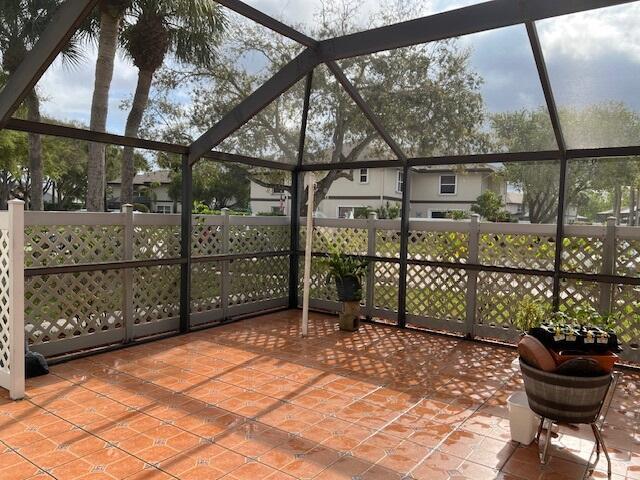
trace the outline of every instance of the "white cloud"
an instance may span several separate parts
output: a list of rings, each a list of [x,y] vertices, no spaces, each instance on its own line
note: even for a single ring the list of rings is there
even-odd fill
[[[574,14],[568,16],[549,19],[538,22],[541,40],[546,55],[550,57],[557,56],[569,57],[575,60],[587,61],[592,58],[610,54],[622,54],[628,57],[633,61],[640,63],[640,4],[636,3],[623,5]]]

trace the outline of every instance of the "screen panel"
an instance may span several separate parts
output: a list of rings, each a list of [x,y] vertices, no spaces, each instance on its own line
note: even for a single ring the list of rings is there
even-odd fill
[[[551,84],[561,117],[561,124],[568,148],[590,148],[638,145],[640,141],[640,100],[637,80],[640,76],[640,37],[637,26],[640,21],[640,3],[632,3],[569,15],[537,22],[541,44],[548,68]]]
[[[374,111],[381,117],[390,134],[410,157],[422,157],[499,152],[539,151],[557,149],[554,135],[527,34],[523,25],[474,34],[454,39],[409,47],[343,60],[338,62]]]

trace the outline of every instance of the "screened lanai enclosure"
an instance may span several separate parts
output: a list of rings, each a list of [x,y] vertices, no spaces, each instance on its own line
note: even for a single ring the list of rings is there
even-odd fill
[[[209,50],[211,58],[189,58],[189,51],[178,54],[180,38],[156,69],[145,115],[133,129],[122,113],[135,99],[122,97],[110,108],[114,119],[101,126],[89,119],[89,106],[72,97],[87,98],[82,86],[65,87],[74,76],[85,83],[88,66],[64,67],[64,60],[96,16],[97,0],[64,0],[12,71],[0,93],[0,126],[7,131],[38,136],[47,149],[58,138],[71,139],[80,151],[118,147],[174,169],[180,214],[137,214],[127,205],[118,213],[48,212],[0,213],[3,279],[16,274],[16,242],[24,241],[24,319],[29,347],[52,358],[228,322],[247,315],[300,306],[304,238],[313,235],[311,308],[334,312],[340,306],[319,259],[332,250],[364,257],[368,262],[363,310],[369,319],[394,325],[513,342],[519,333],[512,323],[523,303],[538,302],[550,311],[596,311],[614,318],[626,361],[640,361],[640,125],[638,95],[640,43],[635,26],[640,18],[639,2],[603,0],[512,0],[399,3],[361,21],[358,8],[340,10],[328,1],[312,21],[296,20],[292,11],[262,13],[260,1],[216,1],[222,27]],[[275,215],[204,214],[193,211],[194,189],[204,189],[210,164],[251,178],[251,204],[276,205]],[[494,182],[500,195],[520,196],[520,222],[510,216],[492,220],[463,210]],[[306,231],[306,174],[317,178],[314,211],[336,212],[316,215],[312,232]],[[48,97],[37,120],[30,113],[28,103],[34,88]],[[357,189],[379,181],[388,183],[372,194]],[[2,325],[9,324],[10,306],[2,308]],[[144,70],[141,58],[120,59]],[[106,211],[104,185],[96,203]],[[425,199],[425,192],[441,188],[435,199]],[[481,176],[482,190],[474,191],[474,176]],[[374,199],[382,209],[359,207]],[[584,30],[594,41],[584,43]]]

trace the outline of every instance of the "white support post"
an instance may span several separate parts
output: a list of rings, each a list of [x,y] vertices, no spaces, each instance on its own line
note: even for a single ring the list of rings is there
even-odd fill
[[[134,338],[134,332],[133,291],[134,287],[133,282],[133,269],[125,269],[122,271],[123,283],[123,319],[125,327],[125,342],[131,342]],[[133,212],[133,205],[126,204],[122,206],[122,211],[125,216],[124,220],[123,239],[123,260],[133,260],[134,231]]]
[[[222,316],[223,320],[227,320],[229,305],[229,294],[231,285],[230,272],[230,260],[225,260],[221,262],[221,302]],[[223,221],[222,228],[222,240],[221,253],[226,255],[230,253],[230,212],[229,208],[222,208],[221,212]]]
[[[10,351],[9,365],[10,369],[10,381],[9,390],[11,399],[16,400],[24,398],[25,394],[25,340],[24,299],[25,292],[24,279],[24,202],[19,200],[12,200],[8,202],[9,225],[9,295],[10,303],[9,307],[10,327],[9,337]]]
[[[465,334],[472,339],[475,335],[476,311],[477,283],[478,273],[476,270],[467,270],[466,310]],[[479,220],[480,216],[472,213],[470,223],[469,236],[468,247],[469,245],[468,258],[468,263],[473,264],[477,264],[479,260]]]
[[[614,275],[616,264],[616,228],[617,220],[614,216],[606,219],[606,226],[605,237],[603,243],[603,252],[602,269],[601,273],[607,275]],[[599,312],[604,315],[610,313],[612,305],[613,289],[613,284],[601,283],[600,285]]]
[[[373,317],[374,307],[375,266],[374,261],[370,260],[367,266],[366,293],[366,312],[369,319]],[[367,250],[368,256],[372,257],[376,256],[376,230],[377,212],[369,212],[367,226],[368,235]]]
[[[310,299],[310,282],[313,238],[313,213],[314,209],[315,177],[312,172],[308,172],[305,176],[305,184],[308,190],[307,209],[307,219],[305,245],[305,258],[303,282],[303,306],[301,332],[303,337],[308,336],[309,305]]]

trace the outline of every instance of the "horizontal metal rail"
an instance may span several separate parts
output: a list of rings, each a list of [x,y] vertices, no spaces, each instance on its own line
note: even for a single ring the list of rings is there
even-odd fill
[[[29,267],[25,269],[25,277],[27,278],[50,275],[74,273],[97,271],[120,270],[159,266],[178,265],[187,264],[187,258],[169,258],[167,259],[153,259],[89,263],[49,266]],[[291,251],[286,250],[284,251],[262,252],[230,254],[225,254],[197,257],[192,257],[191,263],[207,263],[247,259],[258,258],[268,258],[292,255]]]
[[[481,271],[521,275],[550,277],[554,276],[554,270],[533,269],[470,263],[435,261],[409,258],[406,263],[411,265],[474,271]],[[594,273],[589,273],[569,272],[560,270],[559,274],[561,278],[582,280],[599,283],[630,285],[640,285],[640,277],[635,277],[616,275],[610,275]],[[367,261],[386,263],[400,263],[400,257],[391,257],[366,255],[348,254],[349,257],[360,258]],[[318,258],[327,258],[330,254],[323,252],[312,252],[312,256]],[[300,250],[298,254],[303,255],[304,251]]]

